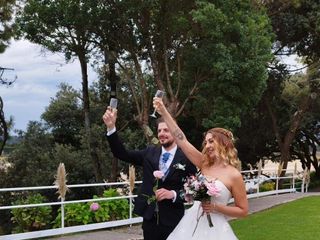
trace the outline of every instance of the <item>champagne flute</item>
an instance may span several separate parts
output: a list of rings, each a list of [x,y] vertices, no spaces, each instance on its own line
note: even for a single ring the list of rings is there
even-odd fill
[[[163,97],[165,94],[165,92],[161,90],[157,90],[155,94],[155,97],[162,98],[163,98]],[[156,113],[156,109],[154,109],[153,113],[149,116],[152,116],[150,117],[157,118]]]
[[[116,98],[110,98],[110,102],[109,105],[111,108],[112,109],[117,109],[118,101],[118,99]]]

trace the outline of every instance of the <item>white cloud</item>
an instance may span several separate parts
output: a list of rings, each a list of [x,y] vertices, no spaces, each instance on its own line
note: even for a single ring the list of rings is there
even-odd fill
[[[3,76],[11,79],[17,75],[17,81],[9,87],[0,85],[0,94],[4,103],[4,110],[6,118],[13,115],[15,122],[15,129],[21,129],[25,131],[28,121],[40,121],[40,115],[44,112],[45,108],[49,103],[51,98],[54,97],[57,91],[57,87],[61,82],[65,82],[77,89],[81,89],[81,74],[79,62],[76,59],[74,62],[66,64],[63,55],[54,54],[47,52],[44,54],[40,46],[36,45],[24,40],[19,41],[14,41],[6,51],[0,55],[0,67],[14,68],[14,71],[6,71]],[[93,71],[89,71],[89,79],[95,79],[96,76]]]
[[[282,62],[286,64],[289,70],[294,71],[298,70],[304,67],[305,65],[304,63],[303,65],[301,58],[300,59],[297,55],[293,54],[288,56],[284,55],[278,58],[282,61]],[[303,69],[304,72],[307,69]]]

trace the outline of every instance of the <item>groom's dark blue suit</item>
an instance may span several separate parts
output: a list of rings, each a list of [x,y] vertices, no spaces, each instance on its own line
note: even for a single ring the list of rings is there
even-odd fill
[[[113,155],[121,160],[125,161],[134,165],[141,166],[143,167],[143,171],[142,184],[138,196],[135,200],[134,212],[143,217],[144,221],[151,222],[155,220],[155,203],[148,204],[146,195],[150,196],[154,195],[153,189],[155,182],[155,177],[153,176],[153,172],[159,169],[159,161],[161,153],[161,146],[149,146],[143,150],[131,151],[125,149],[116,132],[107,137]],[[159,202],[159,227],[163,226],[171,231],[173,230],[183,216],[184,214],[184,208],[183,201],[180,197],[180,192],[183,188],[183,179],[187,176],[196,173],[196,168],[186,157],[183,153],[180,148],[177,148],[175,155],[168,171],[169,171],[164,181],[160,180],[158,188],[164,188],[168,190],[175,190],[177,197],[174,203],[170,198]],[[144,239],[156,239],[156,236],[160,234],[155,231],[153,236],[146,236],[146,232],[151,232],[146,229],[151,224],[143,224],[144,232]],[[185,170],[177,169],[174,165],[179,163],[185,166]]]

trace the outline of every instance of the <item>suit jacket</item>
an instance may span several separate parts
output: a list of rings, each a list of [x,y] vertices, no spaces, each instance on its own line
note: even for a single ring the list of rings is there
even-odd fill
[[[155,206],[155,202],[148,204],[146,195],[151,197],[154,193],[153,188],[155,184],[155,177],[153,176],[153,172],[159,169],[159,161],[161,153],[161,146],[149,146],[142,150],[132,151],[126,150],[126,149],[120,140],[116,132],[107,137],[112,152],[114,156],[122,160],[137,166],[142,166],[143,170],[143,175],[142,184],[138,196],[135,200],[134,214],[135,213],[141,216],[145,219],[149,220],[154,216]],[[180,148],[177,148],[175,155],[168,171],[169,171],[164,181],[163,180],[159,180],[158,188],[163,188],[176,191],[177,195],[176,201],[174,202],[170,199],[166,199],[162,201],[158,202],[159,210],[159,218],[160,224],[171,226],[176,226],[184,214],[184,209],[183,200],[180,196],[180,192],[183,188],[183,181],[185,177],[196,173],[196,168],[186,157]],[[175,168],[174,165],[178,163],[185,165],[185,170]]]

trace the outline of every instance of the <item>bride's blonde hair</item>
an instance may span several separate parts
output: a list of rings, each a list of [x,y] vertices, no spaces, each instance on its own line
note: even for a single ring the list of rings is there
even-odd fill
[[[209,133],[211,134],[214,140],[214,157],[210,159],[206,152],[205,142],[203,142],[203,148],[202,152],[204,161],[204,164],[209,166],[213,165],[216,160],[220,159],[224,161],[226,165],[229,164],[233,166],[239,170],[241,170],[241,163],[238,157],[238,153],[237,150],[234,145],[234,140],[232,132],[226,129],[222,128],[212,128],[207,131],[204,135],[205,136]]]

